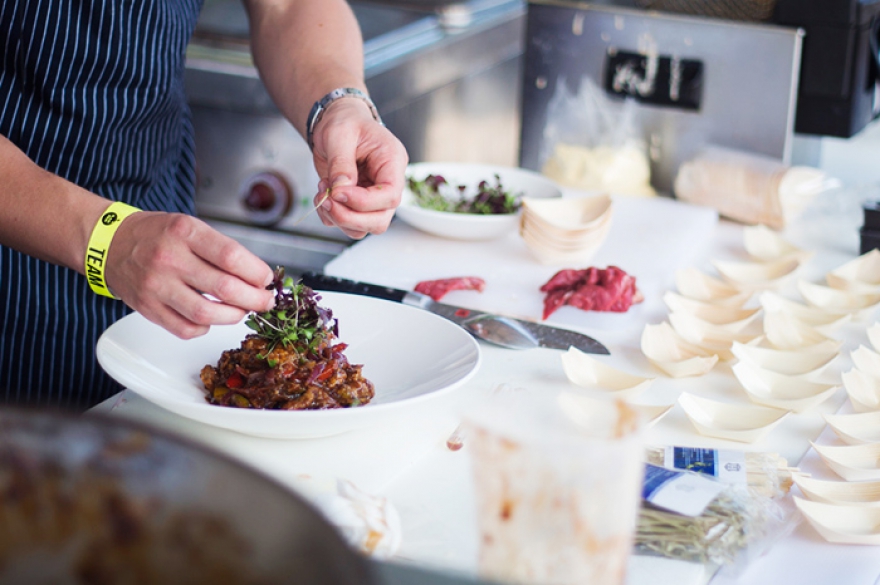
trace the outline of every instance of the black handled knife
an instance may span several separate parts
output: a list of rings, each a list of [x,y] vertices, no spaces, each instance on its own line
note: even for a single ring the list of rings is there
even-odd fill
[[[518,323],[534,336],[540,347],[568,350],[572,346],[587,353],[609,355],[609,351],[603,344],[585,334],[528,320],[503,316],[446,304],[435,301],[429,296],[415,292],[329,276],[313,272],[302,274],[301,281],[312,289],[363,295],[387,300],[421,308],[461,325],[478,317],[498,317]]]

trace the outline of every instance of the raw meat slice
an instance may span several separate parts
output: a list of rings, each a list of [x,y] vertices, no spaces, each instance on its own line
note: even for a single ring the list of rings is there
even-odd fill
[[[479,292],[483,291],[485,287],[485,282],[482,278],[476,277],[455,277],[452,278],[424,281],[419,282],[415,287],[415,291],[429,296],[436,301],[440,300],[449,292],[453,290],[475,290]]]

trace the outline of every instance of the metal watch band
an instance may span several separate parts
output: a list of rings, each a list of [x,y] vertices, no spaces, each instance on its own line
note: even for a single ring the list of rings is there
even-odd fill
[[[370,110],[374,119],[379,123],[384,125],[377,109],[372,100],[363,92],[356,88],[338,88],[331,91],[324,96],[313,105],[308,116],[306,125],[307,135],[307,142],[310,149],[314,149],[314,143],[313,136],[314,130],[327,108],[335,101],[341,98],[348,97],[354,97],[360,99],[366,103]]]

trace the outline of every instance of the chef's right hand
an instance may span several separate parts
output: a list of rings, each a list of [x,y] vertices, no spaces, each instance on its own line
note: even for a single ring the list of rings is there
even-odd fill
[[[211,325],[239,323],[250,311],[264,312],[274,306],[274,292],[265,288],[273,280],[273,271],[267,264],[234,240],[218,232],[197,218],[182,214],[143,211],[128,216],[118,228],[108,254],[105,276],[108,287],[130,307],[180,338],[190,339],[207,333]]]

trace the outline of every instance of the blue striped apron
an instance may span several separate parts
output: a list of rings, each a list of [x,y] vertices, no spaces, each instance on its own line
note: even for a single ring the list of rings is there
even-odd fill
[[[195,166],[192,132],[183,86],[185,48],[194,29],[202,0],[1,0],[0,15],[0,132],[17,145],[39,166],[104,197],[146,209],[193,213]],[[104,329],[131,311],[122,302],[92,294],[84,277],[70,269],[60,268],[0,245],[0,402],[84,409],[121,390],[103,371],[95,359],[95,344]]]

